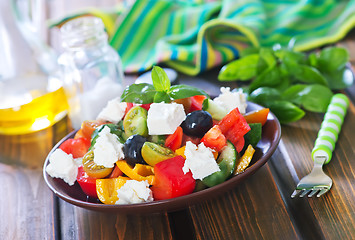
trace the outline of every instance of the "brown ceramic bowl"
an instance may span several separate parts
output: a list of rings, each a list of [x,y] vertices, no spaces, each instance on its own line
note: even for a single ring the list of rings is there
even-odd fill
[[[166,200],[162,200],[139,204],[119,205],[106,205],[99,202],[100,200],[88,198],[82,191],[77,181],[73,186],[70,186],[60,179],[51,177],[46,173],[45,169],[49,162],[49,157],[46,158],[43,171],[45,181],[49,187],[58,197],[70,203],[80,207],[92,210],[108,212],[138,214],[171,211],[179,210],[214,197],[235,187],[236,185],[250,176],[267,162],[277,148],[281,135],[281,129],[279,121],[274,114],[269,113],[267,122],[263,127],[262,138],[258,144],[250,166],[242,173],[231,178],[223,183],[213,187],[209,188],[184,196]],[[48,156],[64,141],[74,136],[76,132],[72,132],[60,141],[52,150]],[[255,103],[248,103],[248,107],[247,111],[251,111],[263,108]]]

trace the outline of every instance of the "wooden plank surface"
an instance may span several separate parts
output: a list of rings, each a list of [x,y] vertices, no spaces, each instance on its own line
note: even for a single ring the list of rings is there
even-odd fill
[[[10,136],[0,135],[0,178],[1,182],[0,193],[0,212],[1,216],[0,221],[0,239],[54,239],[58,237],[57,224],[56,199],[45,183],[42,174],[42,168],[46,156],[55,143],[66,134],[67,124],[66,118],[54,126],[45,130],[30,134],[18,136]]]
[[[61,239],[172,239],[167,214],[135,215],[129,215],[106,213],[97,212],[75,207],[65,202],[60,200],[60,217]]]
[[[354,122],[355,118],[354,106],[352,102],[344,121],[343,128],[335,148],[331,162],[323,167],[325,173],[331,177],[333,181],[333,185],[330,191],[326,194],[319,198],[299,198],[291,199],[290,196],[299,179],[306,175],[311,171],[313,164],[311,157],[311,152],[324,114],[307,113],[307,116],[302,120],[287,126],[282,126],[282,142],[278,149],[283,149],[283,156],[277,156],[278,152],[272,158],[278,158],[276,163],[273,164],[274,176],[280,176],[280,179],[275,178],[276,182],[280,187],[281,194],[283,194],[285,203],[288,207],[299,227],[299,231],[303,232],[305,227],[304,223],[315,225],[308,232],[314,229],[314,234],[316,238],[333,239],[355,239],[355,199],[354,190],[355,182],[354,175],[355,157],[353,143],[353,134],[355,130]]]
[[[206,201],[205,203],[190,208],[191,215],[196,233],[197,239],[276,239],[282,235],[285,239],[296,239],[297,235],[290,216],[282,200],[274,181],[268,163],[252,176],[240,184],[232,191],[222,195],[218,199]]]

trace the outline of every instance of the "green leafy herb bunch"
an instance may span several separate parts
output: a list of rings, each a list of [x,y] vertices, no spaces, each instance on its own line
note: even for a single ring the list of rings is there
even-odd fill
[[[338,90],[346,88],[353,84],[353,75],[351,70],[345,66],[349,60],[349,55],[346,49],[339,47],[327,47],[318,52],[308,54],[275,45],[274,47],[268,48],[263,47],[259,48],[251,47],[242,51],[239,59],[233,61],[222,67],[217,78],[221,81],[249,81],[245,90],[248,95],[248,100],[262,105],[269,108],[277,116],[281,123],[287,123],[296,121],[300,119],[305,115],[305,111],[320,112],[325,112],[333,94],[333,90]]]

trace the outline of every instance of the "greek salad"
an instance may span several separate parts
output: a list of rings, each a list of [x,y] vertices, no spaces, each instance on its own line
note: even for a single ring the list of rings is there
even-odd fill
[[[262,127],[267,120],[269,109],[265,108],[252,112],[246,112],[247,102],[242,90],[233,91],[222,86],[220,96],[212,99],[201,89],[184,85],[171,85],[166,73],[159,67],[155,66],[152,71],[152,84],[143,83],[130,85],[124,91],[121,97],[111,100],[95,119],[84,121],[74,137],[63,142],[49,157],[49,163],[46,167],[46,171],[52,178],[60,178],[70,185],[78,183],[85,194],[92,198],[97,198],[104,204],[132,204],[173,198],[189,194],[224,182],[234,175],[242,173],[250,164],[257,144],[261,138]]]

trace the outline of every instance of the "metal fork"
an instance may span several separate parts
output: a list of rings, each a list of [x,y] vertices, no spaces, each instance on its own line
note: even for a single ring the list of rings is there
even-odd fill
[[[291,196],[293,198],[300,193],[300,197],[306,196],[311,197],[315,195],[318,197],[329,191],[332,185],[332,179],[324,173],[322,169],[323,165],[330,162],[334,148],[340,132],[349,103],[348,98],[343,94],[335,94],[332,98],[325,115],[315,143],[315,145],[312,151],[312,158],[314,162],[314,166],[310,174],[307,175],[300,180]]]

